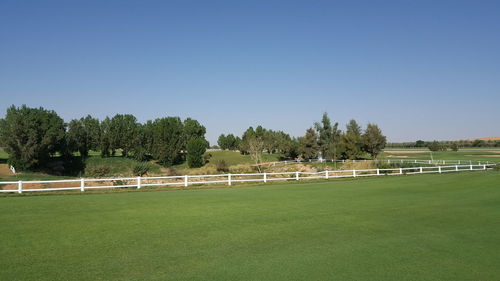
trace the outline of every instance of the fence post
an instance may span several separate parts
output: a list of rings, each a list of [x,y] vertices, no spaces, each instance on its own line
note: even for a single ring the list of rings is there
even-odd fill
[[[403,171],[401,167],[400,169],[400,175],[404,174],[403,173]]]
[[[353,177],[356,177],[356,170],[353,170]]]
[[[460,165],[461,164],[461,160],[458,160],[458,164]]]
[[[81,192],[84,192],[85,190],[85,182],[84,178],[81,178],[80,181],[80,188]]]
[[[329,177],[329,172],[327,169],[325,172],[325,178],[328,179]]]
[[[299,178],[299,172],[297,172],[299,171],[295,172],[296,179],[298,182]]]
[[[268,182],[267,181],[267,173],[264,173],[263,176],[264,183]]]
[[[228,185],[231,186],[232,185],[231,180],[231,174],[228,174]]]
[[[457,166],[456,164],[455,169],[458,173],[458,165]]]
[[[188,177],[186,174],[184,177],[184,186],[187,187],[188,185]]]
[[[389,158],[388,160],[388,164],[390,164],[391,163]]]
[[[439,173],[442,173],[441,166],[438,166],[438,169]]]
[[[486,170],[486,165],[483,165],[483,170]]]
[[[470,169],[472,172],[473,168],[473,165],[471,163],[470,165]]]
[[[378,168],[376,169],[377,175],[380,175],[380,169]]]
[[[140,189],[141,187],[141,178],[139,175],[137,178],[137,188]]]
[[[18,181],[18,193],[21,194],[23,189],[23,185],[22,181]]]
[[[420,173],[423,173],[423,167],[420,167]]]

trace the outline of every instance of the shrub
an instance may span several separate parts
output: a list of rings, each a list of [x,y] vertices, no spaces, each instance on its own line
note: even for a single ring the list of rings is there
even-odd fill
[[[94,166],[90,166],[86,167],[85,171],[85,175],[87,176],[94,177],[103,177],[109,175],[110,171],[111,173],[111,168],[110,166],[102,165],[98,165]]]
[[[145,163],[139,163],[133,166],[132,171],[132,173],[136,176],[142,176],[148,173],[151,168],[151,166],[149,163],[143,162]]]
[[[225,160],[218,160],[216,164],[216,170],[220,172],[225,172],[229,171],[229,167]]]

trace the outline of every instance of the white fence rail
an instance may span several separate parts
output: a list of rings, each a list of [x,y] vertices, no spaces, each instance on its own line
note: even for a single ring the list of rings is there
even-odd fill
[[[285,172],[230,174],[204,175],[163,176],[90,179],[53,180],[39,181],[20,181],[0,182],[0,192],[7,193],[15,193],[45,191],[55,191],[78,190],[82,192],[87,190],[117,188],[134,187],[138,189],[145,187],[164,186],[182,186],[210,184],[223,184],[232,185],[233,183],[254,182],[261,182],[266,183],[272,181],[294,181],[316,179],[325,179],[366,177],[371,176],[414,174],[441,173],[469,171],[486,170],[491,168],[496,164],[476,164],[460,165],[441,166],[427,166],[400,168],[378,169],[336,170],[327,170],[319,172]]]
[[[407,159],[382,159],[372,160],[368,159],[358,160],[343,160],[321,159],[298,159],[296,160],[289,160],[270,162],[259,164],[262,165],[269,165],[273,166],[281,164],[284,165],[288,164],[301,163],[350,163],[348,162],[354,163],[367,162],[386,163],[390,164],[403,163],[401,164],[408,163],[420,164],[435,165],[463,165],[467,164],[469,165],[473,164],[482,165],[487,164],[485,165],[495,164],[494,162],[484,161],[460,160],[429,160]]]

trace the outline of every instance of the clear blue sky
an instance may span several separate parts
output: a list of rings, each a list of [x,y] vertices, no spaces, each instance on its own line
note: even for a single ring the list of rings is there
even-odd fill
[[[118,113],[132,113],[141,121],[164,116],[194,117],[207,126],[207,137],[213,143],[220,133],[242,133],[248,126],[260,124],[267,128],[284,130],[296,136],[300,135],[326,112],[343,126],[352,117],[364,125],[368,122],[378,123],[390,141],[457,139],[500,135],[500,1],[165,1],[12,1],[0,0],[0,116],[10,104],[43,107],[56,110],[66,121],[89,114],[101,118]]]

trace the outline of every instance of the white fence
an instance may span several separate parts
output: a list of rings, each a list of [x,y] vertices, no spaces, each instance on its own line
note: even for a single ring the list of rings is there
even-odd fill
[[[0,182],[0,192],[18,192],[55,191],[78,190],[83,191],[87,190],[117,188],[134,187],[138,189],[145,187],[162,186],[183,186],[209,184],[223,184],[232,185],[233,183],[254,182],[261,182],[266,183],[272,181],[294,181],[316,179],[326,179],[391,175],[439,173],[485,170],[492,168],[495,164],[476,164],[460,165],[439,166],[427,166],[400,168],[378,169],[338,170],[327,170],[319,172],[288,172],[266,173],[229,174],[209,175],[160,176],[154,177],[132,177],[122,178],[82,179],[60,180],[34,181],[22,181]]]
[[[351,163],[368,162],[374,162],[378,163],[383,162],[387,162],[388,164],[403,163],[425,164],[430,165],[463,165],[467,164],[469,165],[473,164],[482,165],[487,164],[485,165],[495,164],[494,162],[484,161],[473,162],[472,160],[429,160],[407,159],[382,159],[372,160],[368,159],[360,160],[343,160],[321,159],[307,159],[305,160],[300,159],[296,160],[289,160],[270,162],[264,163],[260,165],[268,165],[275,166],[280,164],[284,164],[307,163],[346,163],[353,162]]]

